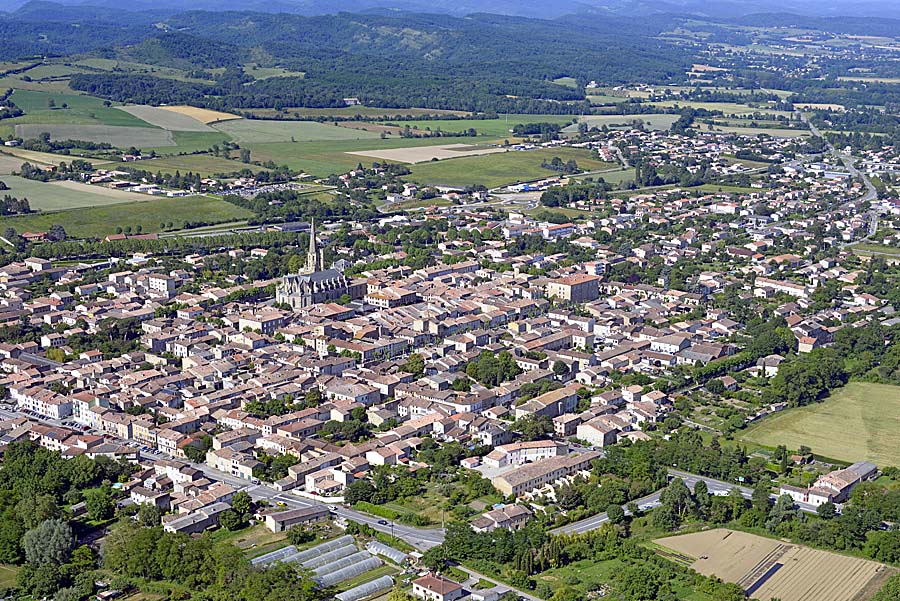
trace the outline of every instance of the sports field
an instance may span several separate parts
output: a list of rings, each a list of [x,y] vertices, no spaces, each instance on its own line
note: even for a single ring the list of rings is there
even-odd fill
[[[124,203],[21,216],[0,217],[0,230],[11,226],[19,232],[30,231],[45,231],[55,224],[62,224],[70,236],[102,238],[115,232],[115,228],[131,226],[134,231],[140,224],[144,233],[159,232],[161,223],[173,222],[174,229],[180,229],[186,222],[214,224],[249,219],[251,212],[224,201],[202,196],[184,198],[167,198],[147,197],[145,201]]]
[[[433,162],[420,163],[412,167],[412,179],[422,184],[455,186],[484,185],[490,188],[513,183],[558,175],[558,173],[541,167],[541,163],[551,161],[555,156],[565,161],[574,159],[582,170],[612,169],[616,165],[592,159],[588,151],[569,148],[556,148],[527,151],[513,151],[482,156],[469,157]]]
[[[214,130],[201,121],[190,116],[162,108],[145,105],[130,105],[117,108],[125,112],[164,130],[181,131],[198,131],[209,132]]]
[[[876,562],[813,549],[751,534],[724,529],[715,529],[702,532],[658,539],[653,542],[679,553],[676,559],[687,561],[693,560],[689,567],[702,574],[717,577],[741,586],[750,597],[761,600],[778,599],[782,601],[862,601],[871,597],[896,570]]]
[[[49,133],[52,140],[81,140],[96,143],[107,143],[117,148],[174,146],[175,142],[171,132],[164,129],[141,127],[130,127],[99,125],[36,124],[20,124],[15,126],[16,136],[26,139],[38,138],[42,133]]]
[[[101,186],[93,186],[72,181],[56,182],[41,182],[30,180],[16,176],[4,175],[1,180],[8,185],[10,190],[2,192],[20,198],[28,198],[31,209],[45,211],[57,211],[77,208],[108,205],[121,203],[145,201],[151,197],[134,193],[111,189]]]
[[[783,443],[791,450],[803,445],[808,446],[817,454],[850,462],[869,460],[880,466],[900,465],[900,447],[897,443],[897,435],[900,430],[900,387],[887,385],[853,382],[836,391],[824,402],[801,408],[787,410],[765,418],[741,433],[740,438],[745,441],[773,447]]]
[[[243,119],[232,121],[228,121],[215,124],[215,129],[231,136],[238,142],[250,144],[255,143],[286,142],[293,140],[299,141],[333,140],[353,140],[376,139],[380,136],[375,133],[308,121],[249,120]]]

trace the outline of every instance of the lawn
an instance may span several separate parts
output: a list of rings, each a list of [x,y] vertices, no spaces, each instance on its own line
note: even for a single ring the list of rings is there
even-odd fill
[[[133,231],[140,224],[144,233],[160,231],[161,222],[173,222],[175,228],[182,227],[185,222],[202,222],[210,224],[246,219],[252,216],[251,212],[226,202],[206,197],[172,198],[149,197],[146,201],[126,203],[21,216],[0,217],[0,229],[13,226],[18,232],[31,231],[45,231],[55,224],[62,224],[70,236],[102,238],[115,232],[116,227],[132,226]]]
[[[541,167],[541,163],[558,156],[564,161],[575,159],[581,169],[594,170],[613,168],[612,164],[592,159],[588,151],[569,148],[555,148],[526,151],[517,151],[423,163],[412,166],[412,179],[422,184],[455,186],[484,185],[490,188],[521,181],[526,181],[558,175],[558,173]]]
[[[59,211],[63,210],[134,202],[147,201],[150,197],[143,195],[97,186],[92,186],[75,182],[40,182],[23,178],[16,176],[4,175],[1,180],[8,185],[11,190],[2,192],[20,198],[27,198],[32,209],[43,211]]]
[[[414,130],[427,131],[425,130],[435,131],[439,129],[446,132],[463,132],[473,128],[477,131],[479,135],[504,138],[512,136],[511,131],[516,124],[537,123],[552,123],[564,125],[573,121],[576,117],[567,115],[547,115],[511,114],[495,119],[455,119],[433,120],[419,120],[406,122],[396,121],[392,124],[402,126],[408,125]]]
[[[214,128],[231,136],[238,142],[249,144],[256,143],[279,142],[325,140],[347,140],[376,139],[380,136],[375,133],[362,130],[352,129],[310,121],[290,121],[242,119],[217,123]]]
[[[897,434],[900,430],[900,387],[867,383],[851,383],[835,392],[824,402],[801,408],[787,410],[764,419],[750,427],[739,436],[742,440],[771,447],[783,444],[793,450],[802,445],[810,447],[816,454],[849,462],[868,460],[882,466],[900,466],[900,448],[897,444]]]

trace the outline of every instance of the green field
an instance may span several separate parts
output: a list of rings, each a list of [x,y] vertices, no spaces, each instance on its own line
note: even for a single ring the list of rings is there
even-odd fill
[[[722,126],[714,126],[714,130],[723,132],[749,136],[768,135],[772,137],[789,138],[803,137],[811,135],[810,131],[803,129],[793,129],[771,128],[760,127],[756,128],[748,127]],[[704,132],[708,128],[703,125]]]
[[[23,117],[8,120],[13,123],[58,123],[89,124],[94,123],[118,126],[149,127],[153,126],[113,106],[105,107],[102,99],[92,96],[69,93],[55,93],[25,90],[16,90],[10,99],[27,114]],[[52,99],[57,108],[48,108],[48,102]],[[64,102],[69,108],[62,109]]]
[[[734,103],[730,102],[703,102],[679,100],[672,100],[649,103],[649,106],[672,108],[676,107],[685,108],[705,109],[712,111],[720,111],[725,115],[751,115],[755,113],[770,115],[778,115],[788,117],[792,114],[786,111],[779,111],[763,106],[755,108],[745,104]]]
[[[248,219],[253,213],[226,202],[206,197],[191,197],[187,198],[151,198],[145,201],[75,209],[53,213],[46,213],[22,216],[0,217],[0,230],[11,226],[19,232],[30,231],[45,231],[55,224],[62,224],[70,236],[77,237],[91,237],[102,238],[115,232],[116,227],[132,226],[133,231],[139,224],[145,233],[160,231],[161,222],[173,222],[176,229],[186,222],[218,223]]]
[[[288,121],[243,119],[218,123],[214,125],[216,129],[233,137],[237,142],[249,144],[256,143],[289,142],[293,139],[298,141],[378,139],[379,135],[375,133],[309,121]]]
[[[516,124],[537,123],[554,123],[562,125],[572,122],[576,117],[567,115],[536,115],[510,114],[504,115],[497,119],[475,119],[419,120],[407,122],[392,122],[401,127],[408,125],[415,130],[425,131],[426,130],[435,131],[439,129],[446,132],[463,132],[473,128],[482,136],[486,136],[503,138],[512,136],[511,131]]]
[[[0,588],[11,588],[16,586],[16,580],[19,568],[16,566],[0,564]]]
[[[79,208],[143,201],[148,200],[149,196],[74,182],[40,182],[15,176],[3,175],[0,179],[9,186],[10,190],[2,192],[20,198],[27,198],[32,209],[44,211],[56,211]]]
[[[570,77],[561,77],[554,80],[553,81],[554,84],[566,87],[573,88],[577,88],[578,86],[576,78]]]
[[[249,109],[245,111],[260,118],[271,118],[281,115],[297,118],[340,117],[352,117],[360,116],[371,119],[412,116],[453,115],[464,116],[470,114],[462,111],[420,108],[383,108],[358,106],[330,108],[315,108],[293,107],[282,110],[259,108]]]
[[[16,136],[25,139],[35,139],[44,133],[50,134],[51,139],[56,141],[69,140],[81,140],[96,143],[107,143],[117,148],[148,147],[176,146],[171,132],[161,129],[142,127],[130,127],[88,124],[79,125],[71,124],[20,124],[15,127]]]
[[[900,447],[897,443],[897,434],[900,430],[900,387],[875,384],[854,382],[836,391],[824,402],[801,408],[787,410],[764,419],[748,428],[740,437],[744,441],[772,447],[782,444],[793,450],[802,445],[809,446],[816,454],[850,462],[869,460],[881,466],[900,466]]]
[[[556,172],[541,167],[541,163],[558,156],[564,161],[575,159],[581,169],[588,170],[611,169],[616,165],[592,159],[588,151],[569,148],[554,148],[529,151],[518,151],[470,157],[447,159],[442,161],[421,163],[411,167],[412,173],[411,179],[423,184],[456,186],[477,185],[484,185],[490,188],[512,183],[554,176]]]

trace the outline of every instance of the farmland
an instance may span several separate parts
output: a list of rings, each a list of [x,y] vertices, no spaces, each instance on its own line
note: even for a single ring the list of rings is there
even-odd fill
[[[27,198],[32,209],[44,211],[56,211],[86,207],[99,206],[121,203],[145,201],[149,198],[143,195],[97,186],[93,186],[70,181],[45,183],[14,176],[4,175],[1,180],[8,185],[11,190],[3,192],[20,198]]]
[[[849,599],[867,599],[896,570],[875,562],[795,545],[747,533],[723,529],[714,529],[697,533],[658,539],[654,542],[693,560],[691,568],[707,576],[714,575],[726,581],[736,583],[746,590],[748,595],[758,599],[779,599],[783,601],[805,601],[814,598],[818,601],[845,601]]]
[[[163,129],[140,127],[131,127],[100,125],[37,124],[20,124],[15,127],[16,136],[27,139],[39,137],[43,133],[48,133],[52,140],[81,140],[97,143],[108,143],[117,148],[174,146],[175,142],[171,132]]]
[[[123,111],[157,127],[168,130],[177,131],[197,131],[206,132],[215,131],[203,122],[192,117],[181,113],[151,106],[143,105],[129,105],[118,108]]]
[[[140,127],[151,127],[153,126],[112,106],[105,107],[102,99],[91,96],[68,93],[57,93],[23,90],[16,90],[11,97],[12,101],[25,112],[25,116],[9,120],[13,123],[60,123],[93,124]],[[55,109],[49,106],[52,99]],[[62,109],[64,103],[69,107]]]
[[[404,117],[441,116],[442,115],[465,116],[469,114],[463,111],[439,109],[417,108],[385,108],[358,106],[336,108],[316,108],[294,107],[281,110],[260,108],[246,109],[248,113],[258,118],[270,118],[280,116],[290,116],[296,119],[305,118],[321,118],[325,117],[354,118],[358,116],[369,119],[376,119],[381,118],[388,119]]]
[[[261,143],[298,141],[341,140],[351,140],[374,139],[379,138],[378,134],[365,131],[346,128],[314,122],[297,121],[255,120],[243,120],[220,122],[215,125],[215,129],[232,137],[239,143]]]
[[[166,106],[163,110],[183,115],[201,122],[207,124],[231,120],[242,118],[233,114],[208,109],[189,106]]]
[[[63,211],[0,218],[0,230],[11,226],[19,232],[30,231],[45,231],[55,224],[62,224],[69,235],[76,237],[93,237],[100,238],[113,233],[117,227],[131,227],[134,232],[140,225],[144,233],[160,231],[161,221],[172,222],[175,228],[181,227],[185,222],[213,224],[246,219],[252,216],[250,212],[224,201],[201,196],[185,198],[162,198],[150,197],[143,201],[74,209]]]
[[[794,450],[801,445],[809,446],[816,454],[848,461],[868,460],[880,465],[900,465],[900,448],[896,443],[896,434],[900,429],[900,387],[867,383],[852,383],[834,392],[824,402],[775,414],[749,427],[741,436],[741,440],[772,447],[783,444]]]
[[[236,161],[204,154],[197,154],[193,155],[160,157],[131,164],[135,168],[152,172],[173,173],[177,171],[184,173],[190,172],[197,173],[204,177],[208,177],[221,173],[232,173],[248,167],[256,171],[260,169],[255,166],[246,164]]]
[[[541,167],[541,163],[558,156],[564,161],[575,159],[581,169],[594,170],[613,168],[612,164],[592,159],[587,151],[564,148],[527,151],[514,151],[483,156],[461,158],[435,162],[422,163],[412,167],[412,179],[422,184],[457,186],[476,185],[484,185],[490,187],[553,176],[555,172]]]

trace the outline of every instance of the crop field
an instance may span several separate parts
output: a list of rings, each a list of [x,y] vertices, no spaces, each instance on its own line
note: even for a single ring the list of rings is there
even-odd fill
[[[422,184],[455,186],[484,185],[490,188],[513,183],[558,175],[556,172],[541,167],[541,163],[550,161],[554,156],[566,161],[573,158],[581,169],[592,170],[612,168],[612,164],[592,159],[589,152],[579,149],[557,148],[528,151],[513,151],[483,156],[468,157],[442,161],[421,163],[412,167],[412,179]]]
[[[251,212],[224,201],[202,196],[185,198],[167,198],[151,197],[139,202],[132,202],[20,216],[9,216],[0,218],[0,230],[11,226],[19,232],[30,231],[45,231],[55,224],[62,224],[70,236],[102,238],[115,232],[116,227],[130,227],[134,230],[140,225],[144,233],[160,231],[161,222],[172,222],[175,228],[179,228],[186,222],[204,222],[210,224],[244,220],[252,216]]]
[[[716,131],[731,133],[741,135],[752,136],[767,135],[778,138],[793,138],[809,136],[812,134],[809,130],[759,127],[755,128],[751,127],[723,126],[713,126]]]
[[[108,205],[120,203],[144,201],[149,200],[149,196],[98,186],[93,186],[72,181],[54,182],[41,182],[27,179],[16,176],[4,175],[1,180],[8,185],[11,190],[2,193],[22,198],[27,198],[32,209],[44,211],[57,211],[77,208]]]
[[[173,106],[160,107],[165,111],[177,113],[207,124],[225,121],[241,119],[243,117],[229,113],[190,106],[177,105]]]
[[[4,154],[0,154],[0,175],[8,175],[15,171],[19,171],[26,160],[13,156]]]
[[[778,111],[764,106],[758,107],[753,107],[743,104],[728,102],[701,102],[678,100],[649,103],[648,106],[653,106],[667,108],[675,108],[673,107],[703,109],[714,111],[720,111],[726,115],[751,115],[755,113],[770,115],[774,115],[789,116],[791,113],[787,111]]]
[[[435,159],[440,160],[476,156],[505,152],[505,149],[497,147],[482,147],[463,144],[447,144],[443,145],[426,146],[392,149],[368,150],[354,151],[350,153],[356,155],[394,162],[399,162],[413,164],[431,161]]]
[[[506,138],[512,137],[511,131],[517,124],[536,123],[553,123],[563,125],[571,122],[577,117],[566,115],[536,115],[511,114],[504,115],[497,119],[456,119],[434,120],[418,120],[406,122],[392,122],[401,127],[408,125],[414,130],[426,131],[425,130],[435,131],[439,129],[446,132],[464,132],[470,129],[475,129],[479,135]]]
[[[379,135],[372,132],[351,129],[309,121],[250,120],[246,119],[223,122],[215,124],[215,129],[231,136],[238,142],[247,144],[261,143],[298,141],[378,139]]]
[[[25,112],[25,116],[10,120],[15,123],[82,123],[87,124],[96,123],[110,125],[140,127],[153,127],[151,125],[138,118],[118,110],[114,105],[107,108],[99,97],[69,93],[58,93],[16,89],[10,99]],[[49,106],[52,99],[55,109]],[[65,103],[69,108],[61,108]]]
[[[227,141],[231,139],[227,134],[218,131],[204,132],[180,131],[171,132],[175,146],[149,147],[143,147],[142,150],[145,154],[154,149],[158,155],[172,155],[207,151],[214,145],[222,146]]]
[[[878,384],[853,382],[836,391],[825,401],[804,407],[780,412],[751,425],[739,436],[742,440],[773,447],[783,443],[790,449],[796,449],[801,445],[809,446],[816,454],[848,461],[869,460],[881,466],[900,465],[900,447],[896,442],[896,434],[900,429],[900,387]]]
[[[27,139],[36,138],[43,133],[49,133],[52,140],[82,140],[97,143],[108,143],[118,148],[141,147],[153,147],[174,146],[175,142],[171,132],[163,129],[140,127],[131,127],[100,125],[35,124],[20,124],[15,126],[16,136]]]
[[[179,131],[213,132],[213,129],[202,122],[190,116],[161,108],[145,105],[128,105],[117,108],[124,112],[164,130]]]
[[[778,598],[782,601],[846,601],[850,599],[864,600],[873,595],[896,570],[876,562],[813,549],[751,534],[724,529],[715,529],[696,533],[657,539],[655,543],[694,559],[690,567],[703,575],[714,576],[741,586],[750,597],[765,600]]]
[[[659,130],[659,131],[668,129],[679,117],[679,115],[671,114],[641,114],[639,115],[592,115],[581,118],[580,121],[587,122],[589,128],[600,128],[605,125],[610,128],[614,129],[619,128],[630,128],[635,121],[641,121],[647,129]],[[574,124],[562,130],[565,132],[574,133],[578,132],[578,124]]]

